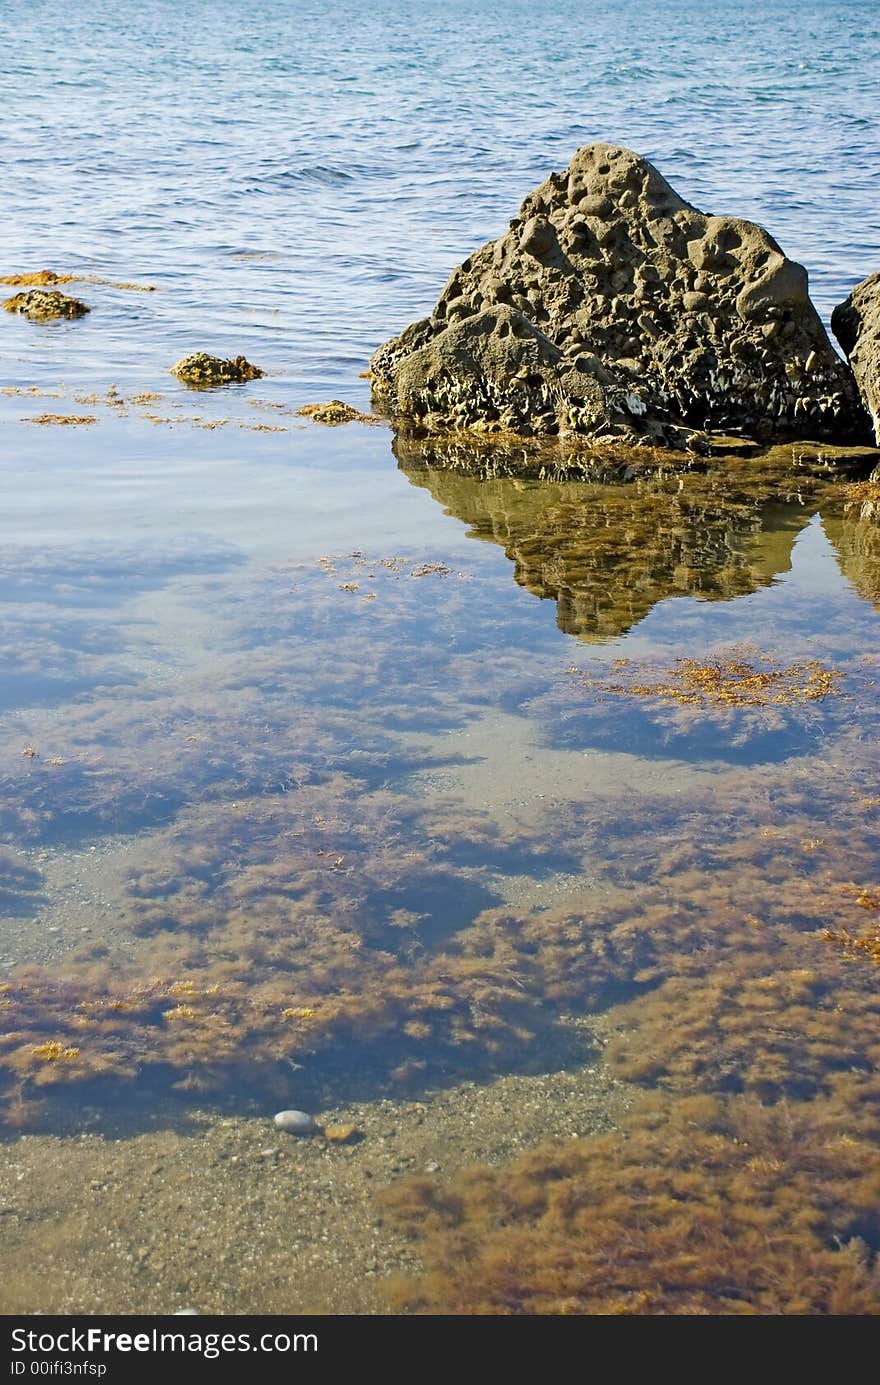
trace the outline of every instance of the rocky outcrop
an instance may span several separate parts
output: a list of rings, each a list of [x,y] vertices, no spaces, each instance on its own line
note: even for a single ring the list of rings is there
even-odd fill
[[[864,404],[873,422],[875,440],[880,446],[880,273],[875,273],[857,285],[847,299],[835,308],[831,321],[832,330],[846,353]]]
[[[850,371],[833,348],[808,296],[807,275],[761,227],[736,218],[706,216],[681,199],[651,164],[626,149],[597,143],[578,151],[565,173],[555,174],[528,196],[504,236],[469,256],[452,275],[430,317],[415,323],[378,349],[370,362],[374,394],[400,424],[426,433],[463,430],[536,436],[572,435],[605,442],[645,442],[678,447],[699,446],[711,430],[763,439],[808,438],[860,442],[870,434]]]

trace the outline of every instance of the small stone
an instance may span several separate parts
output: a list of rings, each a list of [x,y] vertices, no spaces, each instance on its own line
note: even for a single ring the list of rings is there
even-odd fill
[[[171,368],[172,372],[185,383],[193,387],[202,388],[249,381],[263,376],[265,372],[248,361],[242,355],[229,359],[222,359],[203,352],[197,352],[184,357]]]
[[[374,424],[380,421],[375,415],[366,414],[343,401],[334,399],[326,402],[304,405],[296,411],[298,415],[309,418],[314,422],[329,426],[333,426],[356,421]]]
[[[588,195],[581,198],[578,204],[579,209],[582,214],[604,219],[611,214],[612,204],[609,198],[603,195]]]
[[[522,250],[534,258],[539,260],[551,252],[556,243],[556,233],[548,220],[541,216],[534,216],[527,221],[521,233],[519,243]]]
[[[84,316],[91,310],[86,304],[79,300],[55,290],[34,289],[11,296],[1,304],[6,311],[23,315],[31,320],[42,321],[54,319],[76,319]]]
[[[700,311],[709,305],[709,299],[703,292],[685,292],[682,299],[684,307],[687,311],[692,312]]]
[[[274,1115],[274,1123],[276,1128],[292,1135],[308,1135],[316,1132],[318,1127],[312,1116],[302,1111],[294,1110],[284,1110]]]
[[[326,1126],[324,1129],[324,1136],[329,1142],[344,1144],[352,1142],[360,1133],[354,1125],[348,1124]]]

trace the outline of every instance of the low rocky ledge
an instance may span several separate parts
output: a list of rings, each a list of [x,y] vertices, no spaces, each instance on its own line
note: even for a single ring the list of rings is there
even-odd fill
[[[766,443],[805,438],[842,444],[869,442],[872,430],[851,370],[834,350],[808,294],[807,275],[760,226],[740,219],[705,215],[681,199],[651,164],[625,148],[598,143],[579,150],[564,174],[555,174],[528,196],[503,237],[472,254],[454,271],[430,317],[414,323],[378,349],[370,361],[374,397],[401,430],[430,434],[468,432],[503,436],[580,438],[591,444],[640,444],[703,451],[713,431]]]

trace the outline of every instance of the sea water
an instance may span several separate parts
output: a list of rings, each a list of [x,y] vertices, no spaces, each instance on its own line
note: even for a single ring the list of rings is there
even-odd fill
[[[841,1067],[873,1073],[876,976],[868,940],[878,881],[875,726],[880,540],[822,469],[786,450],[751,469],[739,458],[683,480],[543,482],[449,468],[441,450],[395,442],[384,423],[321,429],[295,410],[334,396],[367,410],[369,352],[431,306],[454,264],[503,229],[527,191],[596,138],[636,148],[701,210],[758,219],[808,271],[822,316],[878,264],[876,104],[880,30],[872,4],[648,3],[282,4],[5,5],[1,19],[5,181],[2,274],[53,268],[93,310],[79,322],[39,325],[3,313],[1,362],[0,671],[0,1033],[7,1158],[1,1182],[5,1311],[388,1310],[383,1270],[412,1268],[398,1240],[377,1238],[362,1181],[506,1160],[548,1137],[592,1136],[651,1091],[798,1103],[851,1138],[858,1122],[830,1080]],[[192,393],[168,372],[190,350],[246,355],[267,373],[249,386]],[[302,1105],[328,1123],[359,1123],[361,1144],[273,1141],[272,1111]],[[640,1048],[680,978],[691,977],[694,1011],[656,1072]],[[791,974],[794,955],[811,981],[805,1000],[777,999],[778,1052],[749,989]],[[756,970],[724,1004],[748,1017],[735,1046],[717,1004],[719,974],[739,976],[744,956]],[[181,1232],[177,1180],[198,1212],[197,1250]],[[106,1194],[112,1243],[87,1218],[96,1189]],[[329,1236],[313,1229],[334,1198],[346,1213]],[[293,1173],[303,1202],[293,1228],[284,1178]],[[263,1230],[229,1212],[255,1203]]]

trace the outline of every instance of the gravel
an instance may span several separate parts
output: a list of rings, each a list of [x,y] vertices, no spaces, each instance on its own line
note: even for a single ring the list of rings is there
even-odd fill
[[[388,1311],[381,1287],[387,1274],[418,1271],[412,1248],[384,1219],[374,1197],[378,1189],[411,1172],[449,1178],[464,1164],[503,1162],[550,1137],[569,1137],[612,1128],[628,1104],[627,1090],[597,1065],[562,1071],[502,1077],[484,1084],[466,1082],[418,1100],[383,1099],[316,1114],[318,1125],[353,1124],[362,1135],[356,1143],[332,1143],[322,1138],[273,1141],[273,1118],[227,1117],[197,1110],[185,1122],[120,1139],[94,1130],[74,1135],[25,1134],[6,1144],[0,1166],[0,1312],[6,1313],[272,1313],[380,1314]]]

